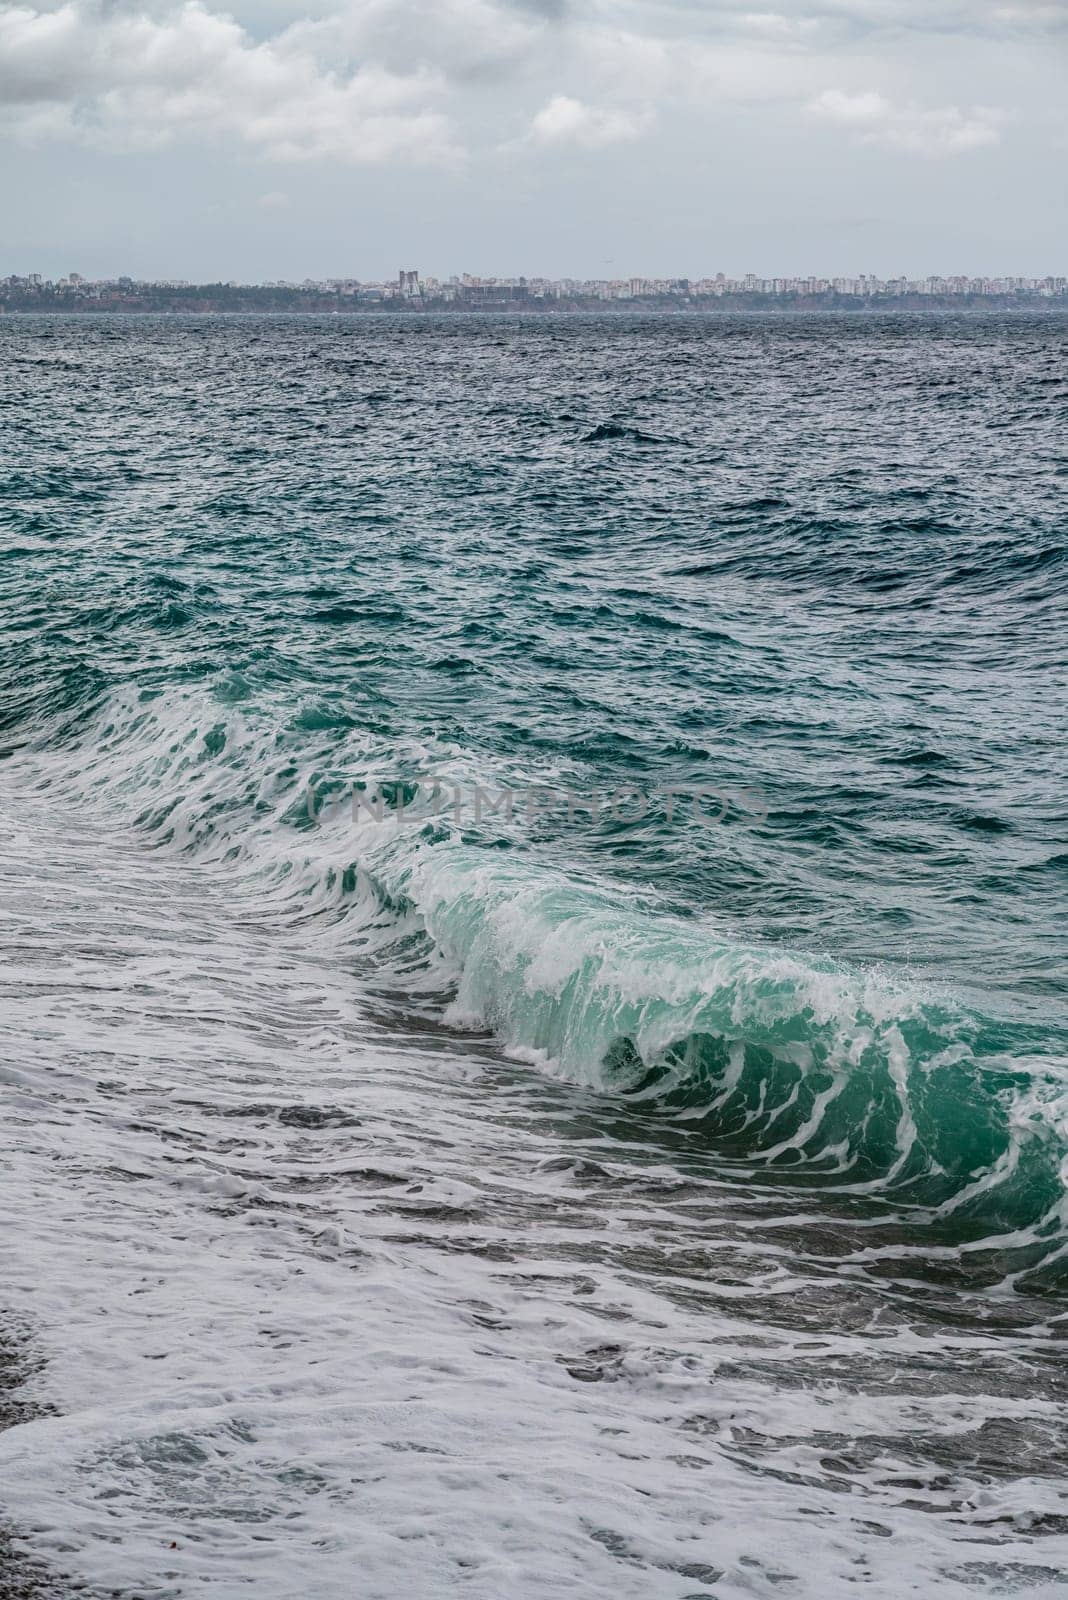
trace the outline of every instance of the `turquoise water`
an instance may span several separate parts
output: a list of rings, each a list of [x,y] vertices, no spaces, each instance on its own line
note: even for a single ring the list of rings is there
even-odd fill
[[[9,862],[44,871],[91,838],[79,869],[125,905],[151,862],[179,896],[203,893],[277,946],[276,1002],[285,1011],[288,961],[325,961],[376,1037],[417,1040],[423,1062],[497,1061],[469,1114],[491,1143],[521,1103],[553,1121],[539,1160],[591,1139],[585,1159],[645,1163],[708,1186],[759,1253],[789,1240],[812,1273],[811,1328],[836,1329],[862,1372],[872,1316],[927,1332],[955,1371],[941,1339],[978,1339],[983,1361],[1028,1362],[1043,1405],[1057,1399],[1042,1351],[1062,1324],[1068,1149],[1068,835],[1064,767],[1068,323],[1055,316],[833,319],[9,319],[0,325],[0,804],[14,820]],[[777,1338],[785,1315],[752,1282],[751,1329]],[[670,1276],[670,1228],[631,1273]],[[181,1071],[152,1035],[167,1081]],[[219,1094],[239,1092],[220,1059]]]

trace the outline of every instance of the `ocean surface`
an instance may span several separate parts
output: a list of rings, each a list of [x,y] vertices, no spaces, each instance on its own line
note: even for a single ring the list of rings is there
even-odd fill
[[[3,318],[0,331],[0,1333],[25,1353],[24,1417],[0,1436],[0,1527],[48,1567],[63,1595],[358,1600],[1058,1595],[1068,1586],[1068,809],[1063,782],[1068,647],[1068,317],[1020,315],[834,318]]]

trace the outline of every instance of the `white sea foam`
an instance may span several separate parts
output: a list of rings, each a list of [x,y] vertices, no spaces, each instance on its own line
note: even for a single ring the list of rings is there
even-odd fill
[[[1008,1427],[1040,1437],[1057,1425],[1055,1401],[1001,1393],[996,1363],[1033,1358],[1029,1341],[910,1322],[876,1287],[858,1327],[851,1309],[859,1280],[833,1274],[818,1245],[785,1242],[804,1222],[795,1202],[715,1178],[683,1138],[667,1160],[655,1126],[474,1042],[380,1016],[348,964],[352,952],[470,912],[460,854],[444,850],[407,913],[376,928],[380,902],[327,890],[330,840],[309,835],[280,879],[264,857],[226,864],[233,836],[200,841],[192,805],[163,853],[108,815],[40,807],[38,790],[9,783],[3,805],[5,1159],[4,1300],[46,1361],[28,1391],[58,1411],[0,1435],[3,1513],[54,1566],[96,1591],[169,1598],[203,1592],[395,1600],[395,1596],[724,1596],[949,1594],[1023,1583],[1034,1596],[1058,1593],[1060,1492],[1043,1470],[999,1480],[938,1459],[955,1438]],[[519,956],[518,999],[558,995],[597,958],[591,993],[698,1008],[686,963],[653,982],[599,902],[547,956],[537,892],[512,893],[490,874],[477,887],[487,912],[474,929],[505,988],[470,991],[471,951],[456,944],[450,969],[476,1013],[506,994]],[[812,1004],[832,1019],[844,1003],[840,981],[824,974]],[[940,1362],[938,1385],[900,1380]],[[517,1035],[513,1056],[543,1059]],[[698,993],[718,993],[714,963]]]

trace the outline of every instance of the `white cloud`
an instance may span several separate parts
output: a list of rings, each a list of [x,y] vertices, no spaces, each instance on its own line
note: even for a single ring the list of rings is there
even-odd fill
[[[538,61],[548,35],[557,31],[550,17],[505,0],[333,0],[325,14],[315,19],[298,18],[286,35],[306,46],[326,61],[340,55],[376,63],[401,77],[420,69],[468,90],[492,85],[507,77],[522,76],[528,64]]]
[[[864,127],[879,126],[892,114],[893,109],[889,101],[879,94],[871,91],[852,95],[842,91],[827,90],[808,104],[809,113],[824,119],[848,125]]]
[[[812,43],[829,43],[832,38],[872,34],[901,35],[997,36],[1005,33],[1063,29],[1068,23],[1068,0],[777,0],[766,8],[756,0],[607,0],[594,10],[606,28],[610,26],[647,35],[696,39],[703,36],[750,32],[808,37]]]
[[[858,131],[865,142],[927,155],[955,154],[999,143],[1004,113],[992,108],[974,108],[967,114],[955,106],[927,109],[912,105],[898,106],[874,91],[851,94],[838,90],[826,90],[807,105],[806,109],[812,116]]]
[[[813,34],[821,25],[819,18],[807,15],[790,16],[780,12],[763,11],[741,13],[738,20],[742,28],[763,35],[785,37],[795,37]]]
[[[996,5],[992,12],[995,22],[1011,29],[1039,31],[1068,31],[1068,3],[1064,0],[1059,0],[1059,3]]]
[[[127,150],[185,141],[230,145],[278,162],[325,160],[349,163],[450,161],[469,148],[496,149],[517,115],[526,127],[526,149],[603,148],[633,140],[659,120],[742,116],[730,107],[783,107],[791,120],[804,105],[816,116],[853,128],[859,141],[945,154],[998,143],[1001,120],[996,113],[945,106],[928,111],[902,102],[905,66],[939,83],[951,33],[989,61],[988,85],[996,80],[996,55],[1010,34],[1016,49],[1038,56],[1036,31],[1058,28],[1068,16],[1067,0],[773,0],[765,10],[758,0],[436,0],[104,0],[0,0],[0,128],[26,140],[73,139]],[[821,91],[823,85],[874,82],[890,96]],[[250,25],[209,7],[214,3],[243,5]]]
[[[446,117],[432,104],[442,88],[440,78],[423,67],[402,75],[375,64],[330,63],[315,54],[297,27],[259,43],[229,17],[211,12],[197,0],[157,17],[111,9],[98,12],[79,0],[49,11],[0,4],[0,99],[17,131],[28,137],[67,134],[140,148],[167,142],[179,136],[229,137],[276,160],[295,161],[323,156],[360,164],[396,157],[430,161],[455,154]]]
[[[585,148],[596,149],[638,137],[650,123],[649,113],[597,108],[565,95],[556,95],[535,115],[530,128],[530,140],[539,145],[577,145]]]
[[[1018,0],[1018,4],[1000,0],[810,0],[803,8],[855,30],[894,33],[909,32],[972,36],[1063,28],[1068,22],[1068,5],[1065,0]]]

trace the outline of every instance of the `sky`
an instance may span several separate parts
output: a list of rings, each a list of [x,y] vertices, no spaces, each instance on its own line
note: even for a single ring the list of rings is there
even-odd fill
[[[187,0],[0,0],[0,272],[248,280],[394,276],[401,266],[444,278],[453,273],[592,277],[821,274],[1068,274],[1068,0],[397,0]]]

